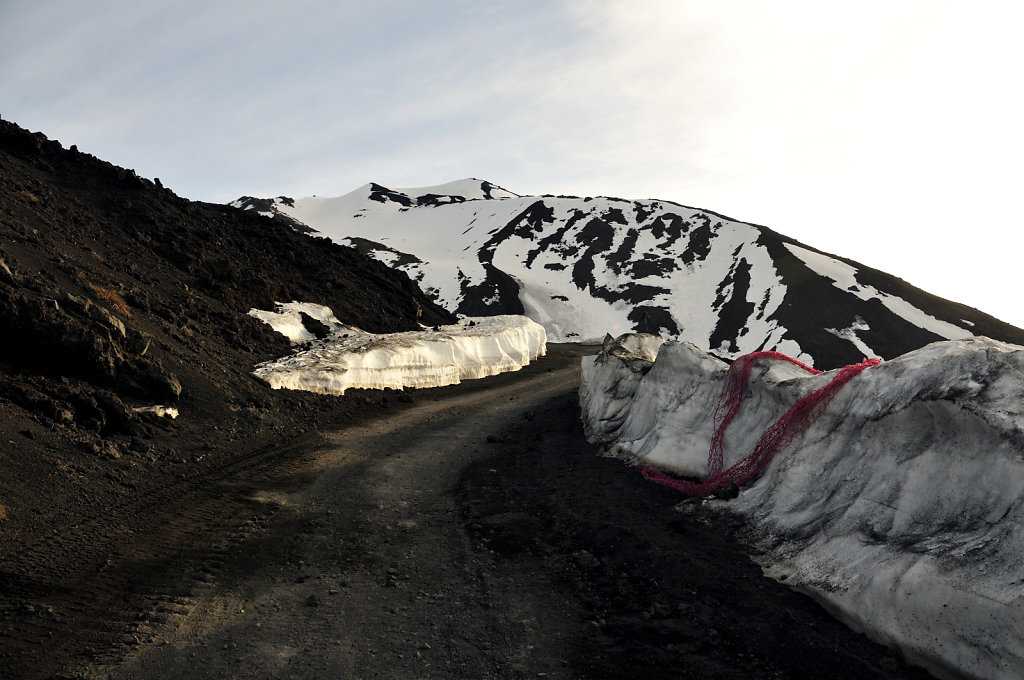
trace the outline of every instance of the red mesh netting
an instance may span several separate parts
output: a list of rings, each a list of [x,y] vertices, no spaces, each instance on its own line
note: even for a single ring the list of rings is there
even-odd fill
[[[700,483],[679,480],[647,466],[641,467],[641,471],[647,479],[692,496],[706,496],[718,489],[732,485],[741,486],[755,479],[781,449],[789,444],[809,427],[824,411],[843,385],[866,368],[879,364],[880,359],[870,359],[842,368],[829,383],[809,393],[800,399],[760,436],[752,452],[724,471],[723,441],[726,428],[739,410],[743,396],[754,362],[758,359],[786,360],[814,374],[822,373],[797,360],[777,352],[763,351],[740,356],[731,366],[725,378],[714,416],[714,427],[705,480]]]

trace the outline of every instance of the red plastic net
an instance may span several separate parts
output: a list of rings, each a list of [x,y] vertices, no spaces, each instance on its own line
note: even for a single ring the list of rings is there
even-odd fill
[[[677,479],[647,466],[641,467],[641,471],[647,479],[692,496],[706,496],[731,485],[739,487],[755,479],[777,454],[810,426],[822,414],[841,388],[864,369],[881,363],[879,359],[870,359],[842,368],[830,382],[802,397],[765,431],[758,440],[752,452],[724,471],[724,434],[729,424],[738,412],[755,361],[759,359],[785,360],[815,374],[822,372],[779,352],[763,351],[740,356],[731,366],[726,376],[714,415],[714,429],[708,458],[707,473],[703,482],[698,483]]]

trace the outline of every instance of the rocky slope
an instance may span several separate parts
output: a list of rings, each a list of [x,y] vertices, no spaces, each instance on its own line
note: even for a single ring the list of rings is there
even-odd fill
[[[407,273],[448,308],[467,315],[524,313],[544,325],[552,342],[596,339],[633,330],[687,340],[727,358],[762,349],[779,350],[826,369],[858,361],[864,356],[893,357],[938,340],[980,335],[1016,343],[1024,343],[1024,332],[972,308],[935,297],[895,277],[840,257],[826,255],[772,230],[669,201],[559,196],[520,196],[483,180],[463,180],[434,187],[398,189],[372,183],[338,198],[238,199],[233,205],[316,230],[338,242],[348,243]]]
[[[265,217],[224,206],[186,201],[159,183],[0,120],[0,437],[5,473],[0,480],[0,556],[14,554],[25,541],[83,517],[110,512],[128,494],[227,460],[271,440],[280,440],[323,418],[338,418],[355,412],[367,395],[338,399],[274,392],[249,375],[255,363],[289,353],[289,341],[245,313],[251,308],[272,309],[274,300],[305,300],[329,305],[345,322],[376,332],[410,330],[423,323],[449,323],[453,317],[427,299],[405,275],[326,239],[309,237]],[[136,408],[158,405],[177,407],[178,419],[136,412]]]

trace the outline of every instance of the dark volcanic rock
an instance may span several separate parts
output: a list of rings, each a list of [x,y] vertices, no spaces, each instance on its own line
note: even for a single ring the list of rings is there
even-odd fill
[[[359,400],[271,390],[250,375],[255,364],[290,352],[289,341],[246,313],[253,307],[271,309],[275,301],[301,300],[329,305],[341,321],[378,333],[418,329],[417,309],[424,324],[450,323],[454,317],[430,301],[407,277],[346,247],[300,233],[286,221],[227,206],[190,202],[144,177],[0,120],[0,434],[5,468],[0,480],[0,561],[19,552],[19,541],[30,541],[56,526],[75,525],[82,516],[103,516],[129,490],[141,492],[239,457],[244,459],[252,449],[289,439],[327,419],[345,418],[368,408]],[[180,417],[136,414],[135,408],[176,405]],[[306,327],[321,337],[327,328],[309,318]]]
[[[304,327],[318,339],[323,339],[330,335],[331,331],[327,325],[304,312],[300,312],[300,318]]]

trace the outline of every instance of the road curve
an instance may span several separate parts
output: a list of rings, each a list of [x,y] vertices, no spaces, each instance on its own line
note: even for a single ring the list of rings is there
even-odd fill
[[[338,678],[508,677],[514,667],[547,668],[550,677],[559,677],[567,651],[557,641],[568,637],[574,605],[548,583],[494,577],[493,555],[476,551],[467,536],[456,493],[465,466],[489,455],[501,431],[557,396],[574,393],[578,386],[578,361],[493,380],[493,385],[433,398],[420,391],[416,404],[373,422],[326,435],[329,445],[283,489],[279,483],[249,491],[254,500],[274,506],[273,519],[234,545],[214,587],[195,599],[189,611],[117,663],[92,667],[89,676],[129,678],[287,677]]]
[[[838,623],[808,598],[762,576],[737,538],[738,522],[687,503],[688,513],[673,512],[680,495],[650,483],[616,459],[601,458],[583,437],[576,396],[581,348],[555,347],[548,357],[512,374],[381,400],[393,407],[371,422],[245,453],[178,483],[136,496],[111,518],[98,517],[52,533],[0,574],[20,594],[2,601],[0,677],[147,680],[174,678],[697,678],[715,680],[738,678],[928,678],[928,674]]]

